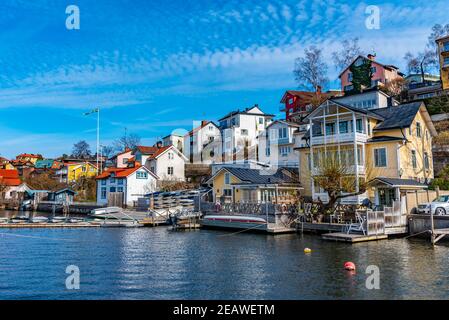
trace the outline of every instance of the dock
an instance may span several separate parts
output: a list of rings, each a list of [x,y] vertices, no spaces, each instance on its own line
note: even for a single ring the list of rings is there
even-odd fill
[[[388,239],[388,235],[384,234],[378,235],[373,235],[353,234],[349,234],[341,232],[336,232],[338,233],[327,233],[322,235],[322,240],[336,241],[350,243],[357,243],[361,242],[372,241],[383,240]]]
[[[267,227],[266,232],[269,234],[275,235],[276,234],[283,234],[296,233],[296,228],[292,228],[278,225],[274,223],[269,223]]]
[[[11,229],[20,228],[84,228],[101,227],[99,226],[101,225],[84,222],[82,223],[0,223],[0,228],[13,228]]]

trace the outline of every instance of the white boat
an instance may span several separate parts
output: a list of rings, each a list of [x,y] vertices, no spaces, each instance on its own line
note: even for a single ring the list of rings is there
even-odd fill
[[[119,207],[105,207],[107,208],[102,208],[94,209],[92,210],[90,215],[95,216],[108,214],[115,213],[119,213],[123,211],[123,209]]]
[[[267,231],[267,224],[266,219],[258,217],[249,216],[227,215],[206,215],[200,220],[200,224],[204,227],[209,228],[223,228],[248,230],[249,231],[254,230],[254,231],[258,230]]]
[[[9,220],[9,218],[3,217],[0,218],[0,223],[7,223]]]
[[[48,218],[46,217],[41,216],[37,216],[30,219],[32,220],[29,220],[33,223],[44,223],[48,222]]]
[[[56,223],[60,223],[65,222],[69,219],[68,218],[63,216],[58,216],[60,217],[53,217],[51,220],[51,222]]]

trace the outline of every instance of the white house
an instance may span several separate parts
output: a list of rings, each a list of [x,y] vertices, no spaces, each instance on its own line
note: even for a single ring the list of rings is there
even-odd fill
[[[292,167],[298,167],[299,163],[299,153],[295,150],[296,144],[296,136],[295,132],[299,130],[300,124],[288,121],[281,120],[277,120],[268,125],[266,129],[259,137],[259,144],[258,153],[260,162],[275,166]]]
[[[180,151],[185,154],[184,149],[184,135],[182,135],[178,133],[173,133],[171,134],[166,136],[162,138],[163,144],[163,146],[168,146],[172,145],[174,146]]]
[[[220,128],[222,136],[224,159],[225,162],[232,162],[236,160],[249,159],[257,159],[257,154],[258,138],[261,132],[263,132],[270,123],[274,115],[264,113],[257,104],[254,106],[241,111],[239,110],[231,112],[219,120]]]
[[[377,88],[364,90],[362,93],[354,94],[350,95],[348,94],[342,97],[338,97],[332,98],[336,101],[351,106],[363,109],[368,109],[385,108],[389,106],[390,102],[392,106],[396,106],[400,103],[392,98],[387,94]]]
[[[16,197],[17,193],[21,193],[32,190],[26,183],[23,183],[20,179],[18,171],[14,169],[10,170],[6,169],[0,169],[0,199],[10,199]]]
[[[135,157],[135,161],[141,164],[158,176],[160,180],[181,181],[185,181],[185,163],[187,159],[177,148],[172,145],[163,147],[159,142],[157,145],[152,147],[142,146],[137,146],[133,153]]]
[[[135,201],[147,194],[156,191],[156,184],[158,177],[144,166],[137,166],[132,168],[109,168],[97,177],[97,203],[103,205],[108,203],[108,195],[112,192],[123,192],[123,203],[129,206],[133,206]]]
[[[184,154],[190,163],[199,164],[210,164],[218,162],[221,162],[221,134],[220,129],[214,122],[202,120],[199,125],[194,128],[184,136]]]

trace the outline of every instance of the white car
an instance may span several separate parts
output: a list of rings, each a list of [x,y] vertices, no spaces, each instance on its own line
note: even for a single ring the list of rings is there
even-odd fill
[[[434,200],[430,203],[426,203],[418,205],[417,211],[421,214],[430,214],[431,211],[434,215],[449,215],[449,195],[443,195],[445,196],[440,196]]]

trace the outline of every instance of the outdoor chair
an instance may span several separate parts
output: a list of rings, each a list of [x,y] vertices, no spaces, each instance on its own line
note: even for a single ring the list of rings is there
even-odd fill
[[[348,234],[352,231],[358,232],[362,232],[364,236],[365,234],[366,236],[366,231],[365,227],[366,223],[366,217],[364,216],[362,216],[358,213],[356,213],[356,222],[347,224],[347,229],[346,233]]]

